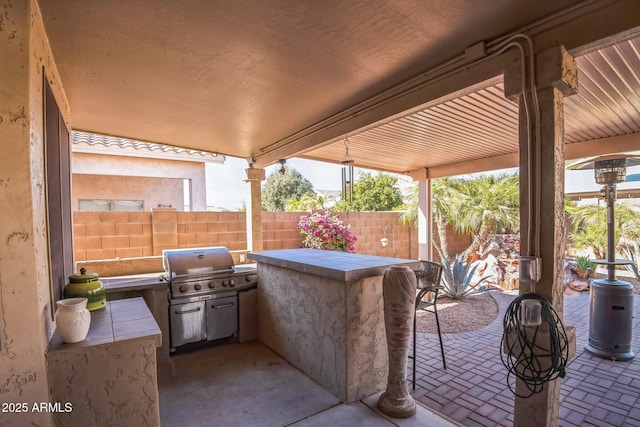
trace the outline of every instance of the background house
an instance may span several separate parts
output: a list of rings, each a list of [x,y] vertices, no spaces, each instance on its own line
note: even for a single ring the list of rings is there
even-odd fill
[[[154,208],[173,208],[179,211],[206,211],[206,186],[205,163],[223,163],[226,157],[215,153],[180,148],[116,137],[73,131],[71,135],[72,195],[72,210],[79,211],[148,211]]]

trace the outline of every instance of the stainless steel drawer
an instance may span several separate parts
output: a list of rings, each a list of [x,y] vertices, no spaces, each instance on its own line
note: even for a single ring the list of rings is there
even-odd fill
[[[206,330],[205,301],[199,301],[182,304],[172,305],[169,307],[170,311],[171,331],[171,347],[174,348],[179,346],[185,344],[201,341],[207,338]]]
[[[214,298],[206,302],[207,310],[207,340],[209,341],[233,336],[237,336],[238,327],[237,310],[237,296],[230,296],[221,298]]]

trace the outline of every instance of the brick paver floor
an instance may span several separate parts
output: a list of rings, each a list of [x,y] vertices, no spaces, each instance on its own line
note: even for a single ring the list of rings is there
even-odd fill
[[[501,361],[499,353],[503,328],[502,324],[505,310],[516,295],[494,292],[493,296],[499,307],[499,317],[490,325],[475,331],[456,334],[443,334],[447,368],[443,370],[437,335],[433,334],[418,334],[416,380],[416,388],[412,393],[415,399],[467,426],[513,426],[514,397],[507,385],[507,371]],[[625,362],[603,359],[592,355],[584,350],[589,334],[589,297],[587,292],[581,295],[564,296],[564,324],[575,326],[577,335],[576,356],[568,362],[566,377],[562,380],[559,426],[640,426],[640,325],[640,295],[635,297],[632,349],[637,356],[634,360]],[[409,378],[411,378],[411,363],[409,363]]]

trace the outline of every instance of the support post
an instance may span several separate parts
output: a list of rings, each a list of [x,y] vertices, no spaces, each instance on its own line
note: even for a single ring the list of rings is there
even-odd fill
[[[520,228],[521,242],[521,256],[536,256],[542,259],[542,273],[539,281],[533,286],[520,285],[520,293],[535,292],[551,303],[562,320],[563,302],[563,274],[565,229],[564,216],[564,131],[563,98],[577,92],[577,65],[574,58],[562,47],[556,47],[536,54],[535,79],[535,94],[530,91],[531,74],[527,62],[518,61],[505,72],[505,96],[519,103]],[[557,426],[559,417],[560,379],[545,383],[542,391],[528,398],[515,397],[514,426]],[[518,379],[516,383],[516,394],[527,395],[526,385]],[[522,88],[522,66],[527,67],[527,86]],[[539,122],[536,117],[535,107],[539,107]],[[538,106],[532,101],[537,94]]]
[[[422,169],[411,174],[414,180],[418,181],[418,215],[417,219],[418,225],[418,259],[433,261],[432,223],[433,225],[432,204],[432,190],[431,181],[428,176],[428,169]]]
[[[250,194],[247,200],[246,213],[247,251],[263,251],[262,220],[261,189],[261,184],[265,177],[265,173],[264,169],[258,168],[246,168],[247,179],[244,181],[250,183]]]

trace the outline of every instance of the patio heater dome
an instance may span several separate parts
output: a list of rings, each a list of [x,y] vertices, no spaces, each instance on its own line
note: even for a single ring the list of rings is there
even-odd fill
[[[614,211],[616,195],[616,184],[624,181],[626,176],[626,166],[632,166],[640,164],[639,157],[622,154],[597,157],[567,167],[575,170],[594,169],[596,183],[603,185],[602,193],[607,203],[607,259],[597,259],[592,261],[607,266],[608,275],[607,279],[591,281],[590,292],[590,306],[589,341],[585,349],[594,355],[615,360],[630,360],[635,357],[631,349],[634,304],[633,287],[629,282],[617,280],[615,276],[615,269],[617,265],[630,264],[629,260],[615,260],[615,222]]]

